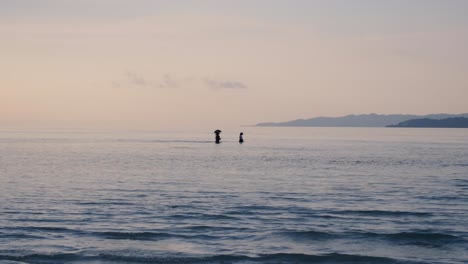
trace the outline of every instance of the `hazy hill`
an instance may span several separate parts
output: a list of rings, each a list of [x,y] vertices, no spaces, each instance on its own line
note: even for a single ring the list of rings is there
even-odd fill
[[[272,127],[276,126],[283,127],[384,127],[413,119],[422,119],[426,118],[433,119],[442,119],[456,117],[464,117],[468,118],[468,113],[455,115],[453,114],[442,114],[420,115],[383,115],[373,114],[355,115],[351,115],[340,117],[321,117],[306,119],[299,119],[291,121],[274,123],[260,123],[255,126]]]
[[[405,127],[428,128],[468,128],[468,118],[460,117],[454,117],[456,118],[436,119],[431,119],[427,118],[421,119],[414,119],[401,122],[395,125],[390,125],[387,127]]]

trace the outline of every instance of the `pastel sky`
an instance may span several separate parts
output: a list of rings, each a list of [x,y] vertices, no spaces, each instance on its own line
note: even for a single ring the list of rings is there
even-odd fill
[[[460,113],[468,111],[468,1],[459,0],[195,0],[0,0],[0,129],[32,128],[47,129],[101,128],[142,129],[223,128],[269,121],[285,121],[291,119],[366,113],[397,114]]]

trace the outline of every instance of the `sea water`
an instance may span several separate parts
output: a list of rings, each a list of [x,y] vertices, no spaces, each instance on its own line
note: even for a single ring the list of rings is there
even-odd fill
[[[245,143],[240,145],[237,140],[240,129],[222,132],[222,144],[215,144],[212,129],[202,132],[169,132],[0,131],[0,263],[468,263],[468,129],[340,128],[243,128]]]

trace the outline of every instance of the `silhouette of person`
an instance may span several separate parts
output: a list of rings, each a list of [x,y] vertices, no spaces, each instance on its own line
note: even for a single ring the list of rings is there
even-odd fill
[[[218,129],[219,130],[215,130],[214,132],[216,136],[215,139],[216,144],[219,144],[221,139],[220,134],[222,131]]]
[[[243,132],[241,132],[239,136],[239,143],[241,143],[241,145],[244,141],[243,136]]]

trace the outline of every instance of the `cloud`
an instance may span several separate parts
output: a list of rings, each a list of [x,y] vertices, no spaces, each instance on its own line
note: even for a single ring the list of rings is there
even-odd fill
[[[193,77],[175,77],[169,74],[164,75],[157,79],[149,79],[143,76],[131,71],[127,71],[121,79],[117,81],[116,80],[112,81],[112,86],[116,88],[124,87],[137,88],[160,89],[167,89],[183,87],[189,85],[192,87],[195,86],[204,86],[216,90],[236,90],[247,89],[248,87],[244,82],[235,80],[221,80],[211,79],[205,78],[205,79]]]
[[[124,76],[124,78],[120,81],[113,81],[112,83],[113,87],[121,87],[125,86],[129,87],[152,88],[162,89],[165,88],[179,88],[181,80],[171,76],[172,75],[167,74],[163,76],[157,80],[151,80],[133,72],[127,71]]]
[[[130,84],[132,84],[136,86],[146,87],[148,86],[152,86],[153,84],[152,82],[147,80],[140,76],[135,73],[131,72],[126,72],[126,76]]]
[[[224,80],[219,80],[205,79],[205,83],[209,88],[214,89],[247,89],[248,87],[247,85],[240,81]]]
[[[160,88],[178,88],[181,81],[176,79],[169,75],[164,75],[157,85]]]

